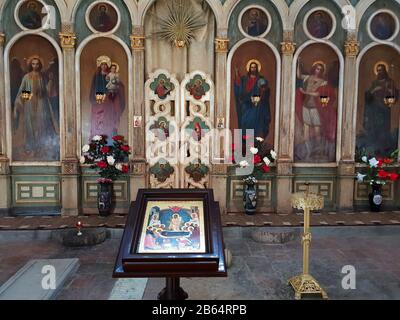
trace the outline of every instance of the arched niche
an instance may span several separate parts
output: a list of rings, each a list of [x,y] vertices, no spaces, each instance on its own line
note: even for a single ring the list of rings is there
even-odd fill
[[[228,36],[231,46],[235,45],[239,41],[244,38],[248,38],[252,39],[259,38],[264,38],[271,42],[274,46],[279,47],[283,37],[283,28],[282,19],[287,17],[282,18],[280,13],[273,3],[260,0],[253,1],[247,0],[238,2],[230,14],[228,22]],[[267,16],[268,24],[266,31],[256,36],[252,36],[243,31],[242,20],[245,15],[246,11],[250,10],[253,8],[260,12],[261,16],[265,14]]]
[[[367,46],[372,42],[382,43],[386,44],[391,43],[400,43],[400,33],[398,32],[400,12],[400,5],[397,1],[393,1],[377,0],[368,7],[365,11],[363,15],[360,19],[358,35],[358,39],[361,48],[365,48]],[[391,41],[380,40],[375,37],[371,36],[370,26],[374,16],[385,11],[388,15],[392,15],[395,20],[396,26],[396,33],[394,39],[388,39]],[[390,5],[387,3],[391,3]]]
[[[266,40],[254,40],[244,39],[233,47],[228,57],[228,83],[227,98],[229,103],[227,111],[227,125],[231,130],[238,129],[254,129],[255,135],[264,138],[267,144],[271,146],[276,145],[277,136],[276,129],[276,119],[278,114],[280,83],[280,59],[278,51]],[[251,64],[252,59],[258,66],[258,74],[251,75]],[[260,102],[255,105],[251,100],[252,95],[260,95]],[[258,80],[255,82],[251,79],[255,77]]]
[[[216,23],[214,13],[207,1],[197,0],[185,0],[192,8],[193,12],[201,14],[202,22],[206,24],[194,32],[195,36],[190,45],[182,47],[178,47],[165,40],[161,39],[155,33],[161,31],[160,26],[160,19],[168,20],[169,12],[168,6],[172,6],[174,2],[167,0],[157,0],[147,9],[144,21],[144,29],[146,38],[145,45],[145,69],[146,77],[157,69],[165,69],[172,73],[176,74],[178,81],[183,80],[185,74],[196,70],[200,70],[208,74],[213,78],[214,70],[214,46]]]
[[[30,163],[44,163],[60,161],[60,133],[62,133],[62,126],[60,122],[60,117],[62,106],[62,67],[61,52],[50,37],[43,34],[29,34],[12,39],[5,51],[6,64],[6,103],[8,111],[9,150],[13,162]],[[28,98],[24,98],[23,93],[27,94]]]
[[[78,125],[82,145],[87,144],[94,135],[106,135],[110,140],[113,135],[118,134],[128,137],[129,130],[128,126],[129,112],[129,107],[131,103],[132,92],[131,88],[132,78],[129,70],[131,70],[131,58],[129,54],[129,50],[120,39],[113,37],[103,37],[99,36],[86,39],[86,41],[78,48],[76,60],[77,76],[77,84],[78,114],[80,118]],[[96,92],[100,92],[105,94],[104,101],[100,102],[96,101]]]
[[[113,1],[107,0],[98,0],[94,1],[90,0],[81,0],[74,8],[72,15],[75,32],[77,36],[77,46],[89,36],[93,34],[100,35],[108,35],[112,34],[123,40],[130,47],[130,36],[132,32],[132,23],[130,11],[123,0],[117,0]],[[94,27],[92,19],[93,15],[97,15],[95,11],[103,4],[110,9],[109,19],[113,22],[113,27],[104,30]],[[112,20],[116,19],[116,21]]]
[[[336,2],[329,0],[310,0],[301,9],[297,15],[294,25],[294,42],[299,45],[310,40],[321,42],[329,42],[334,44],[338,47],[343,47],[346,36],[346,31],[342,26],[342,22],[343,16],[341,11],[342,9]],[[323,12],[323,16],[321,21],[314,24],[317,26],[324,26],[326,23],[331,25],[333,29],[332,32],[328,32],[328,36],[319,38],[312,36],[312,32],[307,31],[307,20],[313,16],[311,15],[319,12]],[[325,17],[332,20],[330,21],[332,22],[326,21]]]
[[[294,149],[294,160],[298,163],[318,163],[323,164],[336,162],[339,154],[339,146],[336,144],[340,137],[340,122],[341,116],[342,94],[343,60],[338,49],[332,45],[321,43],[310,42],[303,45],[295,55],[293,77],[295,82],[293,94],[294,98],[294,126],[295,130]],[[328,101],[325,105],[321,99],[323,97],[327,97]]]
[[[6,40],[12,38],[16,34],[22,31],[28,31],[32,32],[37,33],[43,32],[55,39],[58,39],[58,35],[60,31],[61,27],[61,17],[59,9],[59,1],[51,0],[35,0],[40,6],[39,10],[45,4],[50,6],[50,14],[55,15],[52,20],[51,27],[46,29],[40,28],[34,30],[30,30],[21,26],[19,11],[25,4],[29,3],[29,0],[21,0],[17,1],[13,0],[7,0],[2,9],[2,15],[1,20],[3,27],[3,32],[6,36]],[[43,19],[43,22],[47,21],[47,19]]]
[[[399,133],[400,111],[399,95],[400,85],[400,53],[399,48],[395,48],[391,46],[375,44],[366,48],[359,56],[358,65],[358,93],[357,97],[356,152],[356,160],[360,161],[360,159],[363,155],[380,156],[388,156],[399,147]],[[392,105],[385,104],[384,97],[393,95],[397,101]]]

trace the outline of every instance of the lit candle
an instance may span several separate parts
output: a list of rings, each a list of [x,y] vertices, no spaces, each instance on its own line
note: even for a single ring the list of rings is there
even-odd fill
[[[83,226],[81,221],[78,221],[76,224],[76,226],[78,230],[78,231],[77,235],[80,236],[82,235],[81,229],[82,227]]]

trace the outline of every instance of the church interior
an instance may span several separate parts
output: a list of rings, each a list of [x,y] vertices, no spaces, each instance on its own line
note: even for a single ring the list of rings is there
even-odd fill
[[[30,259],[71,260],[58,268],[68,270],[63,286],[50,295],[31,292],[35,299],[153,299],[164,285],[164,276],[132,276],[125,270],[117,281],[118,268],[112,269],[121,241],[121,252],[130,228],[137,232],[138,254],[163,254],[169,252],[210,253],[211,244],[221,241],[220,264],[226,264],[225,279],[182,277],[182,286],[192,299],[300,299],[305,292],[335,299],[400,299],[400,254],[386,251],[399,240],[400,219],[400,0],[0,0],[0,299],[25,299],[11,290],[21,278],[16,272],[22,267],[32,273],[41,260],[27,266]],[[341,281],[353,266],[357,271],[358,289],[346,288]],[[187,299],[178,293],[168,293],[177,277],[167,277],[166,291],[158,299]],[[143,211],[143,227],[131,228],[138,211]],[[199,194],[205,194],[206,203],[198,200]],[[302,277],[291,278],[303,269]]]

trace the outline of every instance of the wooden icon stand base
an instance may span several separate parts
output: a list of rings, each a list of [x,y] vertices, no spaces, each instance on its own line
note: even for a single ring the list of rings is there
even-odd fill
[[[184,300],[188,299],[188,295],[180,286],[180,278],[176,278],[176,277],[172,278],[168,277],[167,279],[166,277],[166,286],[158,295],[158,300]]]

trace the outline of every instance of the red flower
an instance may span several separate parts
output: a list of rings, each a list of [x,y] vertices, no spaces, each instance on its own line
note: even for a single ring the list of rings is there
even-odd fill
[[[110,147],[106,146],[105,146],[101,148],[101,152],[105,154],[109,152],[110,151]]]
[[[270,167],[265,164],[263,164],[262,168],[265,173],[266,171],[266,173],[270,172]]]
[[[129,171],[129,166],[127,165],[123,165],[122,168],[122,172],[124,173],[128,173]]]
[[[399,179],[399,174],[395,173],[390,173],[389,176],[390,180],[394,182],[397,181],[398,177]]]
[[[259,154],[255,154],[257,155],[254,155],[253,163],[256,164],[262,163],[261,162],[262,160]]]
[[[383,159],[381,158],[376,159],[378,160],[378,164],[377,165],[378,167],[382,167],[383,163]]]
[[[395,161],[392,159],[388,158],[384,158],[383,161],[384,164],[391,164]]]
[[[390,173],[389,173],[384,170],[379,170],[377,175],[379,178],[383,178],[384,179],[389,177],[390,175]]]
[[[248,140],[249,138],[249,136],[247,135],[243,135],[242,138],[244,140]]]
[[[126,145],[122,145],[124,146],[121,146],[121,150],[126,151],[124,152],[128,152],[130,149],[130,147]]]
[[[119,135],[115,136],[114,136],[111,138],[115,141],[123,141],[124,137]]]
[[[106,167],[108,166],[107,162],[103,161],[99,161],[97,164],[98,167],[102,169],[108,168]]]

